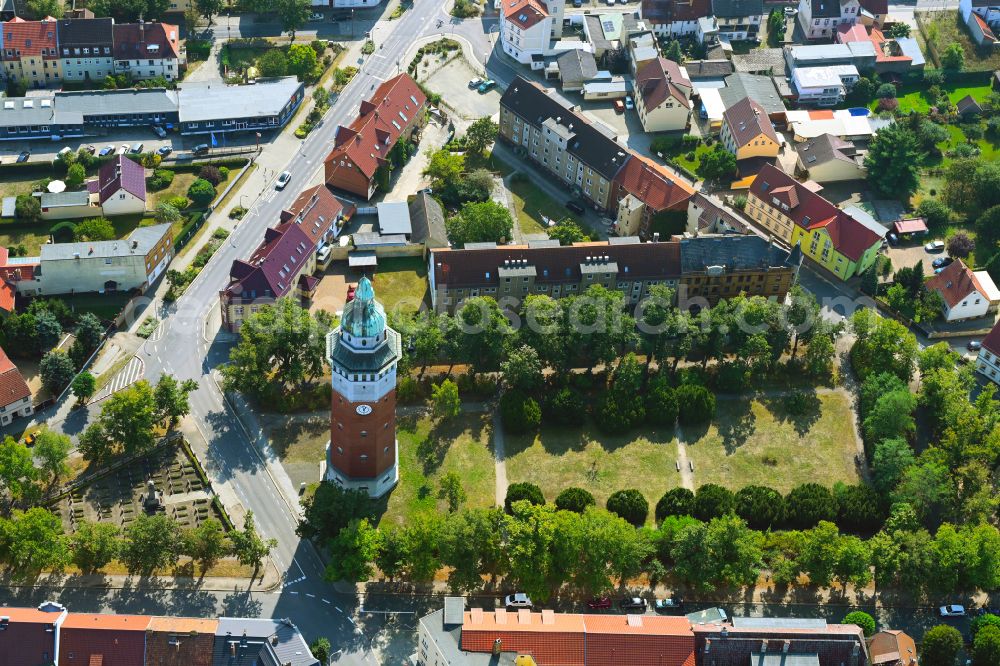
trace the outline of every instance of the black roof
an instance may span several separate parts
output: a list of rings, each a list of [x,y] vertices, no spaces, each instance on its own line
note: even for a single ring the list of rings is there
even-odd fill
[[[760,15],[764,14],[763,0],[712,0],[713,14],[718,17],[729,18],[742,17]]]
[[[111,47],[113,40],[113,18],[93,18],[91,19],[81,19],[59,20],[58,25],[58,43],[60,47],[89,46],[96,44],[106,44]]]
[[[841,6],[839,0],[811,0],[812,18],[833,18],[841,16]]]
[[[610,182],[630,157],[627,149],[602,132],[583,117],[563,104],[537,84],[518,76],[508,87],[501,99],[501,105],[533,126],[539,127],[547,119],[552,118],[572,132],[573,136],[568,143],[568,152],[606,178]]]
[[[723,236],[704,236],[681,240],[681,273],[701,272],[712,266],[723,266],[728,270],[757,270],[788,265],[789,251],[769,243],[766,239],[753,235],[727,235]]]

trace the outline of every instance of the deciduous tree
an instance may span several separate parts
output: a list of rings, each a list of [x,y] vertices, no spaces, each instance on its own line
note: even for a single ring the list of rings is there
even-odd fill
[[[91,522],[86,520],[77,524],[74,532],[70,538],[70,550],[72,561],[83,573],[88,574],[94,573],[111,563],[118,555],[121,544],[121,533],[117,525],[105,522]]]

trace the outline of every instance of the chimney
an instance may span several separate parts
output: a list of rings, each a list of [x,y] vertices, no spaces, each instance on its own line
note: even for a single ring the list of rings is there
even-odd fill
[[[786,655],[789,651],[790,647],[790,640],[786,639],[783,644],[782,652]],[[857,645],[855,644],[854,648],[857,649]]]
[[[502,649],[502,640],[498,637],[494,642],[492,648],[492,654],[495,656],[500,656]]]

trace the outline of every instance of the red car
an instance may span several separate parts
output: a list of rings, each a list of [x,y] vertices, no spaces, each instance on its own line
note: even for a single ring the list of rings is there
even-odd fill
[[[610,597],[602,597],[600,598],[595,598],[587,602],[587,607],[590,609],[607,609],[612,607],[612,601]]]

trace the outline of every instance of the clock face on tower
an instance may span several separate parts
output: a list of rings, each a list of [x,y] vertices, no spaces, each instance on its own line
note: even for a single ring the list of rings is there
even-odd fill
[[[363,416],[368,415],[372,412],[372,406],[365,404],[361,404],[356,407],[356,413]]]

